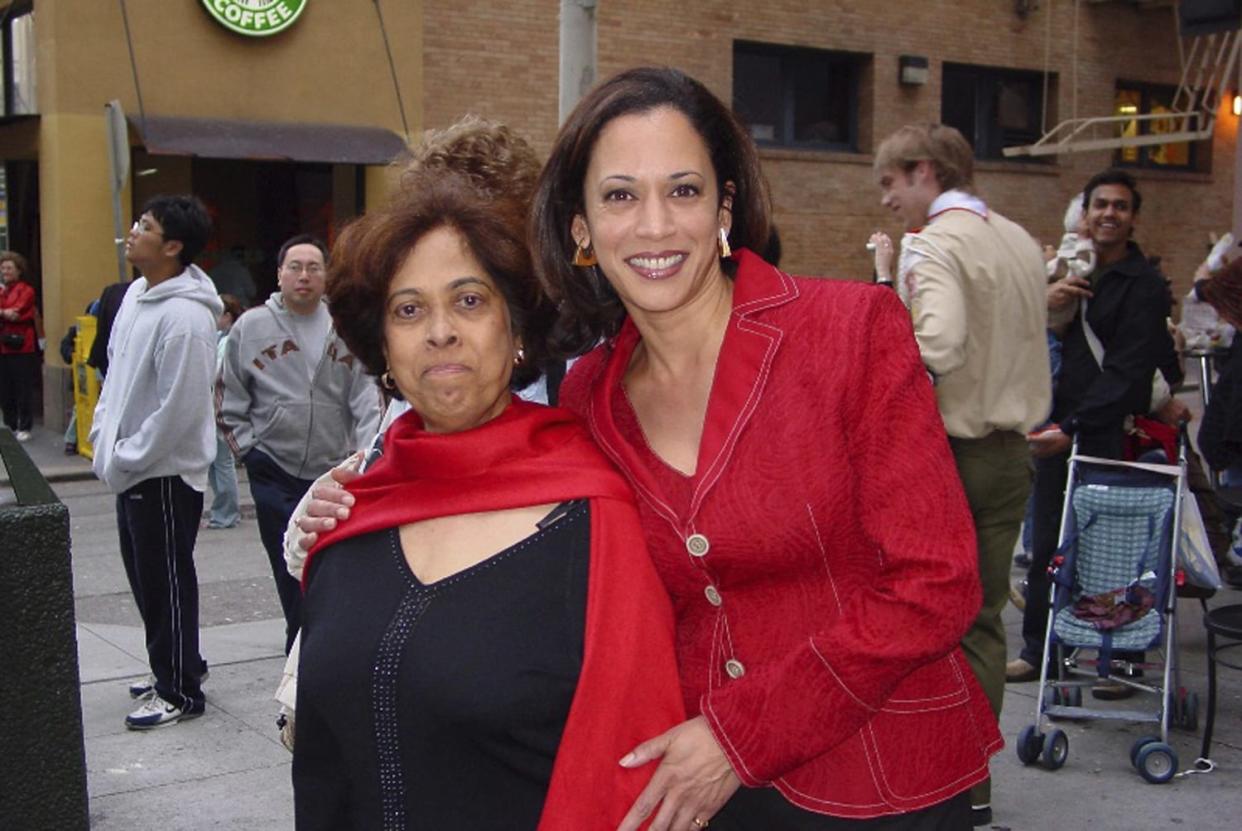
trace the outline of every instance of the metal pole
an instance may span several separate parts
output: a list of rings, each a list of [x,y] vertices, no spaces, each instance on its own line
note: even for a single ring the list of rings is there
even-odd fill
[[[1235,240],[1242,240],[1242,120],[1237,116],[1233,115],[1233,95],[1242,94],[1242,58],[1237,63],[1238,76],[1232,91],[1224,89],[1227,99],[1225,107],[1227,113],[1227,117],[1232,118],[1234,130],[1235,150],[1235,164],[1233,188],[1234,195],[1233,205],[1232,229]]]
[[[559,49],[559,122],[563,123],[582,96],[596,81],[596,14],[597,0],[560,0]]]
[[[128,139],[128,127],[120,101],[114,100],[105,105],[111,181],[111,188],[113,208],[114,234],[118,268],[118,280],[123,283],[126,279],[127,266],[124,250],[124,226],[121,197],[125,186],[128,182],[130,167],[130,151]]]

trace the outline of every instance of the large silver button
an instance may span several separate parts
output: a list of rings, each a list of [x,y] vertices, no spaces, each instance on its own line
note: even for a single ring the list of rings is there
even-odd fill
[[[705,590],[705,594],[707,599],[710,604],[717,607],[721,606],[723,601],[721,596],[716,587],[712,585],[708,585]]]
[[[728,675],[735,680],[741,678],[745,673],[745,669],[742,663],[735,658],[731,658],[725,662],[725,668]]]
[[[690,536],[686,540],[686,547],[689,553],[695,557],[702,557],[706,556],[710,548],[710,544],[708,540],[704,535],[696,533]]]

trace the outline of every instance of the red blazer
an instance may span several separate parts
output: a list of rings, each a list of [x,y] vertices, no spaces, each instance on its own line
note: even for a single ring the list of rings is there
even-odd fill
[[[29,283],[19,279],[6,286],[0,286],[0,309],[14,309],[18,311],[17,321],[0,320],[0,333],[19,334],[24,337],[23,346],[11,349],[0,342],[0,354],[27,354],[37,351],[37,341],[35,328],[35,291]]]
[[[957,645],[981,606],[981,591],[972,521],[906,312],[893,292],[867,285],[790,277],[743,250],[734,290],[733,313],[717,364],[687,515],[677,513],[634,448],[622,437],[612,417],[613,400],[640,335],[630,320],[617,337],[580,360],[564,383],[561,402],[584,415],[599,445],[627,475],[639,496],[641,523],[658,571],[675,602],[678,669],[688,712],[702,712],[746,787],[773,785],[790,801],[812,811],[860,819],[915,810],[943,801],[986,777],[988,757],[1003,746],[994,716]]]

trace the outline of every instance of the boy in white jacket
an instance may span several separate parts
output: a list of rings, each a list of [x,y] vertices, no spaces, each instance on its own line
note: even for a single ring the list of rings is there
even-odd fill
[[[148,729],[202,715],[205,700],[200,686],[207,668],[199,652],[197,577],[193,557],[208,472],[216,447],[212,400],[216,347],[216,321],[224,308],[209,277],[191,262],[208,240],[212,223],[203,204],[192,196],[159,196],[147,203],[125,241],[126,259],[141,272],[124,297],[108,342],[109,372],[98,401],[90,437],[95,449],[93,471],[117,496],[118,527],[123,564],[144,625],[151,677],[130,686],[130,694],[144,702],[125,719],[129,729]]]

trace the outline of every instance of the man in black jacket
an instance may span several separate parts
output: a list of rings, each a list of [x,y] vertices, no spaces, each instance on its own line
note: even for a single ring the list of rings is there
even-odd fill
[[[1052,418],[1056,425],[1030,440],[1036,464],[1032,565],[1029,570],[1021,657],[1007,665],[1008,682],[1037,680],[1049,610],[1047,569],[1057,546],[1069,454],[1075,436],[1082,454],[1121,458],[1126,416],[1147,413],[1152,407],[1152,379],[1159,366],[1176,367],[1174,344],[1165,324],[1172,304],[1166,282],[1131,238],[1142,200],[1132,175],[1113,168],[1093,176],[1084,189],[1084,208],[1087,230],[1097,252],[1097,267],[1088,279],[1069,278],[1049,289],[1050,313],[1078,306],[1064,334],[1061,373],[1054,397]],[[1097,686],[1096,697],[1119,698],[1132,694],[1133,688],[1118,684]],[[1101,354],[1098,360],[1090,342],[1092,331],[1099,342]],[[1181,378],[1167,378],[1171,386]],[[1180,369],[1168,370],[1180,377]]]
[[[108,368],[108,344],[112,326],[126,293],[131,285],[132,281],[122,281],[110,285],[103,290],[100,297],[97,317],[96,334],[86,363],[100,372],[101,377],[106,376]]]

